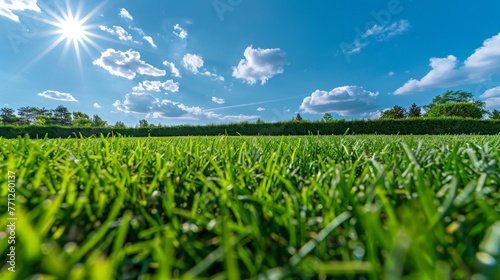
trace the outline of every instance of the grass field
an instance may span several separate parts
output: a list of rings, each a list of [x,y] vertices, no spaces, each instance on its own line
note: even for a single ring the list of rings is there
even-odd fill
[[[0,204],[0,279],[244,279],[500,279],[500,136],[383,136],[223,137],[164,138],[107,138],[40,140],[0,140],[1,199]],[[10,235],[15,235],[15,272],[9,271],[8,255],[12,250],[8,242]],[[8,205],[9,192],[15,195],[15,205]],[[12,217],[16,218],[14,231],[7,230]]]

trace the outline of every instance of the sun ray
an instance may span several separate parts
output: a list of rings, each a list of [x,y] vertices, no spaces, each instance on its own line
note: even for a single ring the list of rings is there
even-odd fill
[[[62,3],[55,3],[55,7],[50,8],[42,4],[42,8],[48,17],[42,17],[34,16],[33,19],[44,23],[54,27],[54,29],[41,32],[39,36],[58,36],[53,43],[52,43],[25,66],[20,72],[24,72],[35,64],[62,43],[65,42],[59,61],[68,55],[69,48],[73,48],[80,72],[83,73],[82,54],[82,48],[88,56],[92,56],[91,52],[88,46],[91,46],[101,51],[101,47],[91,38],[96,38],[103,39],[90,31],[98,26],[94,24],[86,24],[90,19],[104,7],[109,0],[104,1],[94,8],[88,13],[82,15],[84,2],[79,0],[75,10],[72,6],[69,0],[66,0]]]

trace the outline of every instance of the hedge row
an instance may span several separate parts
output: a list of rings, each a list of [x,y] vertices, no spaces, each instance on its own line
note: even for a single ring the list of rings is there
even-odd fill
[[[28,135],[32,138],[58,138],[79,137],[80,134],[85,137],[104,135],[120,135],[132,137],[161,136],[199,136],[234,135],[305,135],[312,134],[329,135],[356,134],[413,135],[464,134],[471,134],[492,135],[500,133],[500,121],[452,118],[442,119],[429,119],[418,118],[414,119],[408,119],[358,120],[348,121],[342,120],[332,121],[327,123],[321,122],[290,122],[257,124],[251,123],[228,124],[224,125],[188,126],[141,128],[113,128],[109,127],[97,128],[48,126],[0,126],[0,136],[4,138],[13,138]]]

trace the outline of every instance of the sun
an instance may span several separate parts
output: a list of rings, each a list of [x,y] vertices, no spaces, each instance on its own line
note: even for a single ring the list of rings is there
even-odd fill
[[[98,13],[109,0],[104,0],[97,6],[88,13],[82,14],[84,0],[73,1],[75,0],[65,0],[60,4],[58,3],[54,4],[55,8],[46,7],[43,11],[47,17],[34,17],[33,19],[47,25],[52,27],[41,35],[55,36],[54,41],[44,50],[38,54],[36,58],[32,59],[25,69],[30,67],[49,53],[62,43],[65,45],[61,54],[61,58],[65,57],[69,49],[73,47],[81,72],[82,66],[82,58],[81,51],[83,50],[91,57],[90,45],[97,49],[101,48],[94,42],[93,38],[107,39],[93,33],[92,30],[96,28],[96,24],[90,24],[89,20]],[[77,3],[77,8],[73,9],[71,5]]]
[[[60,23],[60,28],[61,34],[66,40],[75,41],[79,42],[85,39],[86,39],[86,32],[85,28],[84,23],[75,18],[69,18]]]

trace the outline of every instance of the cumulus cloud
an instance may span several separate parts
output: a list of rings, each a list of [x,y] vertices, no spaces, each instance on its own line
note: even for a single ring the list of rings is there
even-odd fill
[[[101,108],[101,105],[97,103],[95,103],[94,102],[93,107],[99,109]]]
[[[46,98],[60,101],[71,102],[77,102],[78,100],[73,97],[70,93],[64,93],[57,91],[52,90],[48,90],[37,94],[40,96]]]
[[[15,1],[11,0],[0,0],[0,16],[3,16],[8,18],[16,22],[20,22],[19,17],[13,12],[16,11],[25,11],[29,10],[30,11],[41,12],[41,10],[38,6],[37,4],[37,0],[19,0]]]
[[[188,32],[184,29],[178,24],[177,23],[174,27],[174,29],[173,33],[180,38],[185,39],[188,37]]]
[[[172,76],[177,77],[181,77],[180,71],[179,70],[173,62],[164,61],[163,64],[164,65],[168,67],[170,69]]]
[[[199,73],[199,70],[204,64],[203,58],[201,56],[194,54],[187,53],[183,58],[182,61],[182,66],[186,69],[195,74]]]
[[[256,109],[258,110],[256,111],[262,112],[260,111],[265,111],[266,109],[262,107],[260,107]]]
[[[214,96],[213,98],[212,96],[212,101],[218,104],[224,104],[225,102],[225,100],[221,98],[218,98]]]
[[[132,92],[134,93],[127,94],[124,101],[116,100],[113,105],[118,110],[127,113],[132,113],[145,114],[154,118],[167,118],[193,120],[206,120],[233,121],[243,121],[257,119],[259,116],[235,115],[223,115],[208,111],[200,107],[193,107],[187,106],[181,103],[165,99],[161,100],[148,93],[144,93]]]
[[[143,36],[143,39],[149,43],[153,48],[157,48],[157,46],[154,42],[153,38],[149,36]]]
[[[369,45],[370,42],[373,38],[377,41],[385,41],[390,39],[395,36],[400,35],[406,32],[410,27],[409,21],[405,20],[400,20],[388,25],[383,26],[376,24],[374,25],[363,33],[360,31],[358,32],[362,34],[357,37],[349,47],[349,50],[343,50],[349,54],[359,53],[363,48]]]
[[[121,8],[119,15],[123,18],[124,18],[128,19],[132,21],[133,19],[132,15],[124,8]]]
[[[144,75],[153,76],[157,77],[166,75],[166,71],[158,69],[151,65],[141,60],[141,56],[139,52],[131,50],[125,52],[119,51],[112,49],[108,49],[102,53],[100,58],[94,61],[93,64],[97,66],[101,67],[113,75],[126,78],[130,80],[134,78],[138,75]]]
[[[206,70],[200,73],[200,69],[204,66],[204,61],[202,57],[198,55],[188,53],[183,57],[182,62],[182,66],[186,69],[194,74],[199,74],[210,77],[214,78],[215,80],[224,81],[224,77],[221,76]]]
[[[488,89],[479,97],[487,99],[485,101],[486,108],[491,109],[499,109],[500,107],[500,87],[494,87],[496,88]]]
[[[163,89],[164,90],[169,91],[174,93],[179,91],[179,83],[177,83],[172,80],[168,80],[162,83],[163,82],[157,81],[151,81],[145,80],[147,81],[140,82],[138,86],[133,87],[133,91],[136,92],[151,91],[155,92],[159,92]]]
[[[261,48],[254,49],[253,46],[248,46],[244,52],[244,59],[242,59],[237,67],[233,67],[233,71],[232,76],[238,79],[241,79],[247,82],[248,84],[253,85],[260,81],[263,86],[270,78],[271,78],[278,74],[282,74],[284,72],[284,68],[288,63],[285,53],[278,48],[270,49],[259,49]]]
[[[376,108],[375,101],[376,97],[379,93],[370,92],[365,90],[361,87],[357,86],[344,86],[342,87],[338,87],[330,91],[317,90],[303,100],[300,109],[304,112],[314,114],[321,114],[329,112],[333,112],[343,116],[350,116],[360,114],[372,109]]]
[[[415,79],[411,79],[393,93],[397,95],[404,94],[408,94],[416,92],[423,91],[434,88],[444,88],[466,84],[475,84],[483,82],[489,79],[492,75],[500,72],[500,33],[488,39],[484,42],[482,47],[476,49],[474,53],[466,59],[464,63],[460,65],[459,61],[455,56],[451,55],[445,58],[430,58],[431,71],[419,80]]]
[[[120,41],[131,41],[134,39],[133,38],[123,27],[119,26],[114,26],[111,28],[107,28],[109,27],[101,25],[100,24],[99,29],[113,35],[116,35]]]

